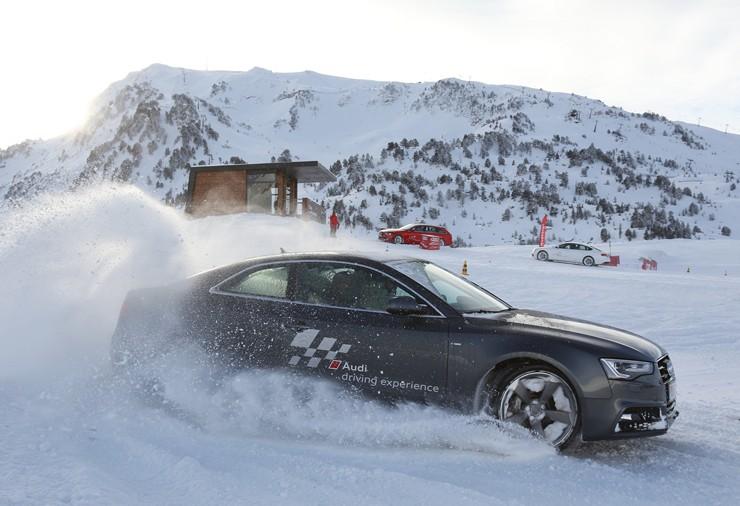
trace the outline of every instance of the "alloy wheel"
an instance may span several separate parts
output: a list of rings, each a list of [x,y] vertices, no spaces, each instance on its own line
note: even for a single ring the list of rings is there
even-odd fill
[[[501,420],[523,426],[539,437],[556,447],[563,445],[573,433],[578,421],[578,408],[575,394],[565,380],[553,373],[541,370],[524,372],[509,382],[502,394],[498,410],[498,416]]]

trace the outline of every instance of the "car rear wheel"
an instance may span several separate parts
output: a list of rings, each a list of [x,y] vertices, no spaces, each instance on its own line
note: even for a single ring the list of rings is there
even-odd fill
[[[399,235],[398,235],[394,237],[394,243],[399,244],[403,244],[404,242],[403,237]]]
[[[536,256],[537,260],[543,261],[547,261],[549,258],[549,256],[547,252],[545,251],[539,251]]]
[[[590,267],[595,265],[595,261],[594,261],[593,257],[589,256],[585,256],[582,261],[583,265]]]
[[[493,393],[492,404],[494,415],[502,421],[520,425],[558,449],[562,449],[574,442],[580,430],[580,413],[576,395],[567,381],[556,370],[543,365],[529,365],[509,371]]]

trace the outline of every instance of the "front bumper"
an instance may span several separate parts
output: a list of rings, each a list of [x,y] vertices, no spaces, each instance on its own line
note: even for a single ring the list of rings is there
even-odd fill
[[[678,416],[676,397],[676,382],[671,369],[670,375],[666,375],[660,365],[661,361],[671,362],[667,357],[661,357],[658,366],[652,375],[640,377],[632,381],[609,381],[613,397],[606,399],[584,399],[582,433],[584,441],[654,436],[666,433]]]

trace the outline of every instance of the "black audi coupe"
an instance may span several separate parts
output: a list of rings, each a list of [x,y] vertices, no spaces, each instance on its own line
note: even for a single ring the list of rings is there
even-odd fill
[[[636,334],[589,322],[530,310],[516,309],[483,288],[428,261],[413,258],[347,253],[304,253],[262,257],[211,270],[166,287],[131,291],[126,297],[112,342],[113,366],[127,370],[162,352],[164,343],[196,342],[227,368],[286,369],[311,376],[330,379],[373,396],[394,401],[412,401],[442,405],[468,413],[486,413],[502,421],[520,425],[560,449],[575,442],[664,434],[677,416],[674,369],[664,348]]]

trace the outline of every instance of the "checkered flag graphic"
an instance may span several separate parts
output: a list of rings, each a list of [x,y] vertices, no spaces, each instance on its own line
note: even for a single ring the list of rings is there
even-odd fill
[[[302,355],[297,354],[292,356],[288,363],[292,366],[296,366],[300,364],[304,358],[307,359],[306,367],[316,368],[323,359],[335,360],[338,354],[346,354],[350,349],[352,345],[340,344],[336,350],[333,349],[338,340],[326,337],[317,339],[320,330],[314,329],[305,329],[298,332],[295,336],[290,345],[304,350]],[[318,344],[314,343],[318,340]]]

